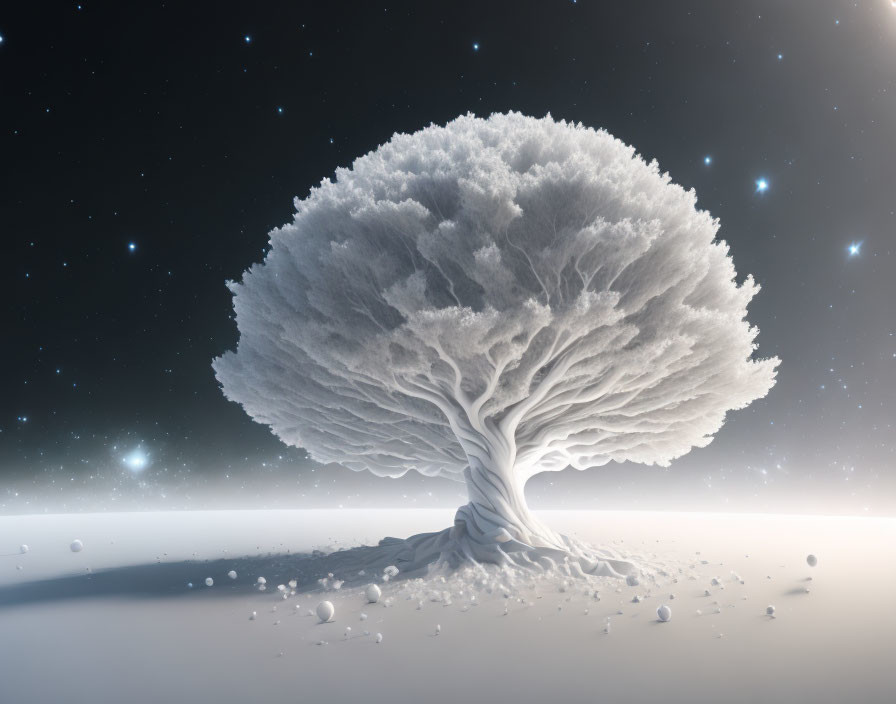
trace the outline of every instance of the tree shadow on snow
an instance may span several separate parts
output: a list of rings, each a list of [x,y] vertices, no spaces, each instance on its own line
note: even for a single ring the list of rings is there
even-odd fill
[[[266,592],[276,594],[278,585],[297,580],[296,592],[324,591],[325,587],[317,580],[328,578],[328,588],[334,588],[333,580],[343,581],[345,587],[359,586],[377,579],[395,553],[381,546],[365,546],[324,554],[319,552],[249,556],[210,560],[194,560],[133,565],[0,586],[0,609],[35,603],[99,597],[126,598],[185,598],[201,593],[208,597],[225,597],[257,591],[256,579],[262,575],[266,580]],[[215,581],[212,587],[206,586],[205,581],[209,576]],[[238,574],[235,580],[227,576],[232,569]]]

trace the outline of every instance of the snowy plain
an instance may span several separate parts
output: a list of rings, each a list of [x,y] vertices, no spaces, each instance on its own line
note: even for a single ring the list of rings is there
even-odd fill
[[[634,556],[650,567],[635,587],[610,578],[521,580],[505,589],[479,589],[432,577],[423,582],[335,573],[324,587],[317,581],[331,563],[322,553],[445,527],[454,514],[448,510],[341,510],[120,513],[0,517],[0,701],[5,703],[318,701],[323,702],[749,702],[894,702],[896,693],[892,669],[896,643],[896,518],[622,512],[538,511],[539,517],[557,531]],[[323,600],[332,601],[336,614],[328,624],[309,614]],[[375,580],[384,592],[376,604],[367,603],[363,587]],[[663,603],[671,607],[671,621],[660,623],[656,611]],[[76,538],[84,544],[80,553],[69,548]],[[258,590],[257,577],[266,577],[266,591]],[[817,556],[817,566],[806,564],[809,553]],[[337,590],[332,582],[351,577]],[[298,577],[294,595],[288,580]]]

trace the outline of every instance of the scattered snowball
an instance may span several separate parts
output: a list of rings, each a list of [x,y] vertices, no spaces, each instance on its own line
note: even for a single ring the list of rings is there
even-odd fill
[[[435,635],[439,635],[441,631],[441,627],[440,624],[437,624],[435,630]]]
[[[639,581],[636,575],[628,575],[626,578],[626,584],[629,586],[639,586]]]
[[[335,610],[333,604],[329,601],[321,601],[316,608],[316,612],[318,617],[322,623],[330,621],[334,614]]]
[[[696,611],[696,615],[699,616],[703,615],[702,614],[702,610],[698,609]]]
[[[20,554],[24,554],[29,552],[30,548],[27,544],[22,544],[20,547]]]
[[[345,630],[344,634],[346,639],[350,638],[352,630],[350,626],[349,626],[345,628]]]
[[[382,633],[377,632],[376,637],[375,636],[376,643],[381,643],[383,639]]]
[[[806,559],[808,565],[812,567],[816,566],[817,564],[817,557],[813,554],[809,554]]]
[[[261,585],[266,585],[266,580],[265,578],[261,576],[257,578],[256,583],[256,584]]]
[[[213,586],[214,582],[214,581],[211,577],[207,577],[205,580],[205,584],[209,587]]]
[[[232,580],[236,580],[238,575],[236,571],[234,570],[230,570],[227,574],[228,577]]]
[[[83,547],[83,542],[79,539],[75,539],[70,545],[70,550],[73,552],[78,552],[82,551]]]
[[[766,614],[769,615],[774,615],[776,610],[774,605],[768,605],[766,609]]]
[[[365,591],[365,595],[369,603],[376,603],[380,598],[382,594],[381,589],[375,584],[371,584],[367,586]]]
[[[396,576],[399,574],[399,570],[395,565],[391,565],[384,568],[383,574],[391,578]]]
[[[639,603],[641,602],[641,598],[639,595],[635,595],[632,599],[632,603]]]
[[[671,618],[672,613],[670,607],[664,604],[656,610],[657,616],[659,621],[664,622],[668,622]]]
[[[252,621],[256,620],[257,614],[257,612],[253,611],[252,611],[249,616],[249,620]]]
[[[362,621],[366,621],[368,617],[369,616],[365,613],[363,611],[360,615],[360,620]]]
[[[192,582],[188,582],[186,586],[187,586],[188,589],[192,589],[193,588],[193,584]]]

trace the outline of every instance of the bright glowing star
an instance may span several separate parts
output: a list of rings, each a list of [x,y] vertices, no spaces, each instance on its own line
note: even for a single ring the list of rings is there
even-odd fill
[[[0,36],[0,44],[2,44],[4,40],[3,36],[1,34]]]
[[[860,252],[861,242],[857,243],[853,243],[848,246],[848,250],[849,256],[857,256]]]
[[[474,42],[472,46],[472,47],[474,51],[478,51],[480,47],[479,43],[478,42]]]
[[[137,472],[142,471],[146,466],[148,462],[148,456],[139,448],[133,451],[123,459],[125,464],[129,469]]]
[[[783,58],[783,55],[780,53],[777,54],[777,59],[780,60],[784,59]]]
[[[710,165],[712,162],[712,157],[708,155],[704,157],[704,164],[706,165]]]
[[[277,112],[280,114],[284,113],[283,112],[283,108],[281,107],[277,107]]]
[[[768,190],[769,184],[765,178],[761,178],[756,181],[756,189],[758,193],[763,193]]]
[[[128,249],[130,252],[134,252],[136,249],[136,244],[132,242],[128,244]]]
[[[247,34],[244,38],[246,44],[251,43],[251,37],[248,35]]]

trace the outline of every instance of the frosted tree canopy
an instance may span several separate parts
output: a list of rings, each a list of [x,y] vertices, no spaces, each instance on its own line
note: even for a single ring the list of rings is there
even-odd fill
[[[288,444],[304,447],[315,460],[396,477],[410,470],[460,479],[467,467],[482,467],[519,486],[532,474],[573,466],[580,469],[625,461],[662,465],[710,441],[731,411],[765,395],[774,383],[777,359],[754,359],[756,330],[746,320],[747,305],[759,289],[750,275],[739,285],[726,243],[715,238],[720,223],[696,207],[696,198],[611,135],[575,124],[513,113],[482,119],[469,115],[410,134],[399,134],[296,201],[294,221],[271,232],[271,247],[263,263],[252,265],[239,283],[230,282],[240,336],[237,347],[213,362],[225,395]]]

